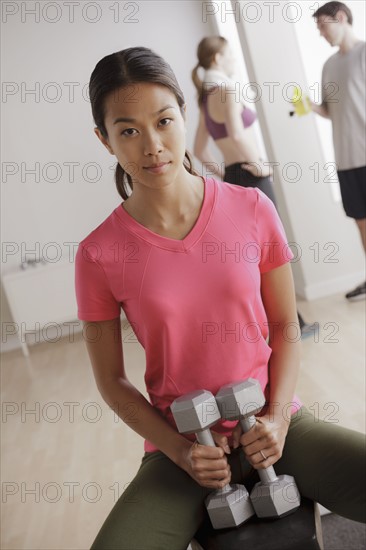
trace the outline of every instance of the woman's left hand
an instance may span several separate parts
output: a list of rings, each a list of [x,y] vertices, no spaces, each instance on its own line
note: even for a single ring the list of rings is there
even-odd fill
[[[234,449],[241,445],[246,457],[250,464],[256,469],[266,468],[278,461],[281,458],[289,425],[283,418],[264,415],[256,419],[256,424],[247,432],[244,434],[239,422],[232,432],[232,440]]]

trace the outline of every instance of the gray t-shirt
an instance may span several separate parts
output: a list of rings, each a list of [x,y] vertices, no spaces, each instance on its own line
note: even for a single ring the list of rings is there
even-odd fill
[[[330,116],[332,123],[335,158],[338,170],[344,170],[366,166],[366,73],[365,69],[366,51],[366,42],[360,41],[348,52],[344,54],[337,52],[328,59],[324,65],[322,73],[322,101]]]

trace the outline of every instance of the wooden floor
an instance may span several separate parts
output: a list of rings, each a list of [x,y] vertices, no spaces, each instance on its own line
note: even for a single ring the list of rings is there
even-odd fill
[[[68,338],[54,343],[43,343],[31,347],[29,359],[24,358],[21,351],[15,350],[1,356],[2,405],[3,417],[1,442],[2,446],[1,476],[2,482],[2,532],[1,549],[8,550],[88,549],[103,521],[125,487],[133,478],[143,452],[143,442],[135,433],[124,425],[105,404],[97,391],[82,336],[78,334],[72,343]],[[319,339],[311,337],[303,342],[301,371],[297,389],[298,394],[315,415],[365,433],[365,302],[347,303],[341,294],[311,302],[298,302],[299,309],[307,321],[319,321]],[[131,381],[143,392],[144,352],[133,337],[130,329],[125,327],[124,350],[126,367]]]

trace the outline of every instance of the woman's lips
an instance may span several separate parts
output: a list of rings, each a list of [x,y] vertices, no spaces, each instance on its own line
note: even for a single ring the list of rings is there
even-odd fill
[[[166,163],[159,163],[159,165],[154,167],[144,167],[144,169],[150,172],[155,174],[159,174],[165,172],[170,162]]]

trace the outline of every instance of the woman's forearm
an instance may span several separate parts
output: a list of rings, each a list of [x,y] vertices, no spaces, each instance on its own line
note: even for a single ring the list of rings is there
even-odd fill
[[[298,377],[300,365],[301,342],[293,332],[288,324],[276,327],[275,332],[275,336],[271,344],[272,350],[269,366],[269,379],[270,387],[269,404],[267,413],[276,418],[289,423],[291,418],[291,407]]]
[[[330,119],[329,114],[325,104],[316,104],[312,102],[311,103],[311,107],[313,111],[324,118]]]
[[[258,455],[261,449],[265,451],[265,456],[270,457],[272,465],[281,457],[290,423],[292,402],[298,375],[300,359],[300,342],[290,342],[282,337],[287,326],[276,324],[275,336],[271,341],[270,345],[273,351],[269,362],[269,394],[267,403],[257,417],[257,421],[249,431],[243,434],[239,423],[232,433],[233,445],[235,449],[241,444],[248,461],[256,468],[264,467],[258,461]]]
[[[100,390],[102,397],[115,413],[131,428],[142,437],[148,440],[165,454],[175,463],[181,467],[183,463],[182,458],[184,453],[191,447],[192,443],[184,437],[165,420],[159,413],[133,385],[128,380],[120,378],[117,382],[112,382],[107,386]]]

